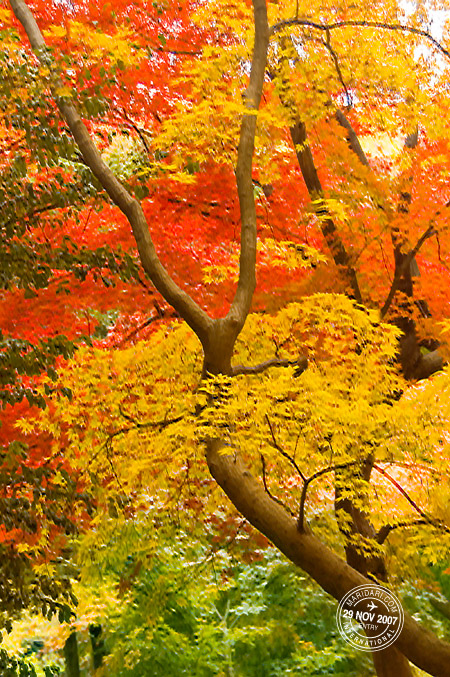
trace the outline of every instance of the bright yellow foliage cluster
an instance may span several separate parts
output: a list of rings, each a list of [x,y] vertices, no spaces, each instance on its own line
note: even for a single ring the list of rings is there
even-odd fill
[[[399,330],[379,321],[377,313],[357,306],[345,296],[318,294],[283,309],[275,315],[250,314],[236,348],[235,364],[254,365],[274,356],[295,362],[300,353],[308,358],[308,368],[300,374],[297,366],[272,367],[259,374],[211,378],[200,382],[201,353],[198,341],[184,323],[158,329],[151,340],[123,350],[81,349],[61,376],[63,385],[73,390],[72,402],[55,394],[49,408],[34,421],[22,421],[22,430],[40,429],[52,433],[54,450],[63,450],[72,467],[89,477],[98,502],[114,506],[113,515],[130,500],[157,511],[169,511],[189,520],[191,501],[211,513],[224,503],[223,496],[208,475],[202,448],[204,438],[219,437],[225,441],[224,453],[240,453],[251,468],[293,513],[297,514],[303,478],[324,469],[324,474],[309,486],[305,517],[327,538],[336,538],[334,507],[334,468],[371,458],[375,465],[370,486],[348,473],[349,486],[340,486],[341,497],[351,497],[354,505],[369,512],[376,528],[398,521],[414,521],[428,515],[429,524],[411,532],[410,556],[417,556],[417,543],[433,543],[434,559],[449,546],[450,511],[447,462],[450,446],[450,379],[446,371],[426,382],[410,388],[398,375],[394,364]],[[408,557],[407,537],[401,536],[404,562]],[[101,514],[94,520],[101,531],[107,527]],[[435,542],[436,528],[441,536],[438,546]],[[94,530],[92,538],[97,541],[100,534]]]

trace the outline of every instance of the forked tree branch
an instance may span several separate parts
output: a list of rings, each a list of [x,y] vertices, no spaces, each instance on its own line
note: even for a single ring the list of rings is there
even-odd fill
[[[450,51],[443,47],[440,42],[427,31],[418,28],[400,24],[373,21],[359,20],[350,20],[327,23],[321,23],[305,18],[294,18],[281,21],[270,27],[270,34],[273,35],[279,31],[291,26],[309,27],[320,31],[327,32],[351,27],[358,28],[368,28],[402,32],[413,34],[423,38],[431,42],[436,49],[450,59]]]
[[[274,429],[269,418],[266,413],[265,417],[270,429],[272,440],[271,446],[277,450],[283,457],[287,459],[294,468],[301,478],[303,482],[307,481],[305,476],[296,462],[294,458],[285,451],[278,443],[276,439]]]
[[[299,512],[297,523],[297,526],[300,532],[305,532],[305,521],[304,517],[307,494],[309,486],[312,482],[326,474],[328,474],[337,470],[346,469],[360,464],[362,463],[358,460],[326,467],[319,470],[314,473],[309,477],[304,479],[304,483],[300,499]]]
[[[396,271],[391,287],[385,302],[380,312],[382,318],[385,316],[391,305],[393,299],[397,291],[404,274],[409,268],[416,255],[426,240],[436,234],[433,224],[430,224],[426,230],[419,239],[413,249],[410,250],[400,266]]]
[[[175,283],[158,258],[144,213],[140,204],[127,190],[104,162],[85,125],[72,102],[75,98],[75,93],[63,97],[57,94],[62,85],[58,76],[53,76],[51,87],[57,105],[71,132],[85,162],[111,199],[127,218],[132,229],[144,270],[160,293],[178,312],[198,336],[202,344],[206,343],[213,321],[197,303]],[[11,7],[16,17],[23,27],[37,57],[41,62],[48,63],[51,57],[41,32],[27,4],[22,0],[10,0]]]
[[[207,460],[212,475],[242,515],[262,533],[294,563],[311,575],[324,590],[339,600],[354,587],[373,582],[348,565],[344,560],[309,531],[300,532],[296,521],[279,505],[268,496],[263,487],[252,475],[239,456],[223,453],[223,444],[218,440],[213,440],[208,448]],[[448,667],[450,663],[450,644],[438,638],[405,612],[405,618],[403,631],[395,643],[395,647],[417,666],[436,677],[448,677]]]

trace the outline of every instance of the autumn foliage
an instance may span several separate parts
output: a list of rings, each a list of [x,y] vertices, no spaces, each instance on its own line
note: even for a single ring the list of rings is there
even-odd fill
[[[446,372],[450,261],[448,172],[450,160],[447,84],[450,60],[448,27],[438,41],[428,30],[429,15],[441,7],[418,2],[414,11],[390,0],[380,0],[363,9],[356,4],[209,1],[53,4],[15,0],[1,10],[0,222],[3,235],[0,305],[2,385],[1,556],[7,567],[14,561],[13,589],[28,591],[9,605],[9,614],[29,605],[68,616],[69,586],[63,574],[49,590],[45,567],[61,554],[70,557],[74,534],[83,534],[93,548],[100,548],[106,521],[152,510],[184,525],[212,525],[225,532],[241,515],[336,598],[367,577],[396,587],[406,574],[420,581],[431,564],[448,560],[450,533],[448,491],[448,376]],[[408,661],[444,676],[449,645],[429,639],[411,618],[399,645],[374,661],[379,674],[411,675]],[[223,489],[231,500],[229,515],[217,517],[224,503]]]

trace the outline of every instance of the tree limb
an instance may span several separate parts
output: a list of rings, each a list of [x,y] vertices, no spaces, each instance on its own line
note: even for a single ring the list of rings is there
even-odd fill
[[[389,293],[381,310],[381,317],[383,318],[389,309],[396,292],[400,284],[402,277],[409,268],[416,255],[426,240],[436,234],[433,224],[430,224],[426,230],[419,239],[413,249],[411,249],[405,257],[400,267],[396,271]]]
[[[357,302],[361,303],[362,299],[356,272],[353,267],[352,262],[325,202],[323,190],[315,165],[311,149],[307,140],[306,125],[300,118],[296,105],[289,93],[289,79],[283,75],[283,66],[286,62],[286,56],[279,61],[278,72],[269,74],[272,80],[277,76],[281,79],[284,88],[288,93],[283,95],[280,91],[281,103],[292,113],[292,121],[290,127],[290,133],[301,172],[320,223],[320,228],[336,264],[342,271],[352,291],[353,296]],[[338,70],[338,74],[342,77],[337,59],[330,43],[329,35],[327,33],[327,41],[322,44],[328,48],[335,60],[335,65]]]
[[[444,600],[430,595],[429,600],[430,604],[437,610],[446,618],[450,620],[450,600]]]
[[[336,265],[342,269],[352,290],[353,295],[356,301],[361,303],[362,299],[357,277],[349,255],[327,208],[323,193],[322,185],[318,176],[311,150],[307,140],[306,127],[304,123],[297,119],[290,129],[291,136],[301,171],[310,196],[315,201],[316,207],[315,211],[320,221],[320,226],[324,237],[330,250]]]
[[[333,472],[339,469],[345,469],[360,464],[360,461],[351,461],[351,462],[330,466],[323,468],[307,478],[302,473],[301,475],[304,482],[300,498],[299,513],[297,523],[298,530],[302,532],[305,531],[305,523],[304,516],[307,493],[310,484],[315,480],[326,474]]]
[[[253,0],[255,32],[255,38],[249,84],[243,96],[245,106],[249,112],[242,117],[236,169],[236,178],[241,218],[241,242],[239,278],[236,292],[226,319],[227,323],[235,325],[237,332],[241,329],[249,311],[256,283],[255,269],[256,265],[256,244],[257,238],[256,225],[256,210],[252,178],[252,166],[258,109],[260,104],[266,68],[269,39],[269,30],[267,16],[267,9],[265,0]]]
[[[347,102],[347,106],[350,108],[352,105],[352,97],[344,80],[338,57],[336,53],[331,44],[331,40],[329,30],[326,33],[326,40],[321,42],[329,52],[332,58],[334,64],[338,78],[344,90],[346,96]]]
[[[396,479],[392,477],[389,473],[378,465],[374,464],[373,469],[384,476],[390,481],[409,503],[412,507],[420,516],[424,522],[438,528],[450,533],[450,529],[440,520],[436,520],[426,514],[409,495]]]
[[[347,132],[347,137],[348,143],[351,149],[359,159],[362,165],[369,167],[369,163],[367,158],[361,145],[358,137],[351,124],[347,118],[341,110],[337,109],[335,113],[335,117],[337,121]]]
[[[197,335],[202,343],[206,343],[213,322],[194,300],[175,283],[158,258],[141,205],[125,188],[105,163],[71,100],[75,100],[75,95],[60,97],[57,91],[63,86],[58,76],[53,76],[51,85],[54,98],[62,116],[66,121],[84,160],[113,202],[127,218],[132,229],[144,270],[160,293],[179,313]],[[47,63],[51,57],[39,28],[29,8],[23,0],[9,0],[12,10],[26,32],[32,48],[41,62]]]
[[[218,440],[211,440],[208,444],[207,459],[210,472],[242,515],[256,528],[262,533],[290,560],[312,576],[315,581],[328,593],[338,600],[355,587],[373,582],[348,565],[344,560],[330,549],[309,531],[300,532],[294,519],[279,505],[271,499],[249,471],[238,455],[223,454],[223,444]],[[450,663],[450,644],[439,639],[405,612],[404,629],[394,645],[401,652],[414,664],[435,677],[448,677],[448,667]]]
[[[390,524],[384,525],[379,529],[376,535],[376,540],[380,545],[384,543],[389,534],[394,530],[398,528],[406,528],[410,527],[423,525],[434,526],[428,519],[419,519],[414,521],[404,522],[399,522],[394,524]]]
[[[266,413],[265,417],[269,426],[270,432],[271,432],[272,442],[271,446],[277,450],[281,455],[289,461],[304,482],[306,482],[306,478],[305,476],[292,456],[289,455],[277,442],[274,431],[273,427],[267,414]]]
[[[307,27],[326,32],[350,27],[361,28],[377,28],[392,31],[398,31],[413,34],[428,40],[443,54],[450,59],[450,51],[444,48],[436,38],[435,38],[427,31],[417,28],[400,24],[361,20],[349,20],[330,23],[321,23],[308,19],[291,18],[287,20],[281,21],[270,27],[270,34],[273,35],[277,32],[289,26],[296,26]]]
[[[442,369],[444,365],[444,360],[438,349],[436,349],[426,354],[421,355],[421,359],[415,370],[414,376],[416,380],[419,380],[427,378],[436,372]]]
[[[306,357],[301,356],[295,360],[276,358],[272,358],[264,362],[254,366],[237,365],[232,368],[231,375],[234,376],[245,374],[258,374],[263,372],[272,367],[284,367],[293,366],[297,367],[295,374],[295,376],[299,376],[307,367],[308,361]]]

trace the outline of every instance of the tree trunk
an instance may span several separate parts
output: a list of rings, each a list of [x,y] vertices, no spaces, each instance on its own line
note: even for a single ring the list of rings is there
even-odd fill
[[[351,567],[337,554],[330,549],[308,530],[299,531],[296,521],[264,491],[263,487],[253,476],[237,454],[230,455],[221,453],[222,443],[218,440],[212,440],[208,443],[207,454],[208,465],[212,475],[236,507],[247,520],[270,540],[287,558],[306,572],[327,592],[337,600],[341,600],[349,591],[360,585],[373,584],[373,582]],[[413,663],[434,677],[449,677],[450,646],[418,623],[405,611],[403,630],[395,643],[395,648],[391,647],[377,656],[373,653],[379,675],[386,675],[398,677],[411,677],[412,673],[405,656]]]
[[[384,650],[372,653],[372,657],[377,676],[378,677],[413,677],[414,673],[409,662],[403,654],[394,647],[392,646]]]
[[[102,628],[101,624],[91,624],[89,627],[89,634],[91,643],[92,655],[93,667],[94,671],[101,667],[105,653],[104,641],[102,637]]]
[[[255,284],[256,234],[256,215],[252,179],[252,163],[257,115],[265,76],[269,34],[266,0],[254,0],[255,41],[248,87],[243,96],[246,111],[242,119],[236,174],[241,217],[241,243],[239,279],[236,293],[226,318],[213,320],[174,281],[158,259],[142,207],[108,168],[75,107],[76,97],[59,97],[60,81],[56,75],[52,83],[55,100],[71,131],[85,161],[110,197],[128,219],[134,235],[142,264],[149,277],[168,303],[172,305],[198,336],[203,347],[205,356],[204,373],[232,374],[231,361],[235,339],[242,328],[250,308]],[[299,530],[296,521],[265,492],[261,484],[254,479],[237,454],[220,454],[222,445],[219,440],[209,440],[206,458],[212,475],[242,515],[262,533],[294,563],[311,575],[324,590],[339,600],[354,587],[369,583],[369,579],[351,566],[306,529]],[[422,627],[406,613],[404,627],[394,647],[373,654],[378,676],[410,677],[411,671],[405,656],[435,677],[449,677],[450,646]],[[291,135],[308,189],[316,204],[316,213],[321,223],[322,231],[337,266],[341,269],[356,300],[361,302],[361,295],[352,259],[347,251],[328,210],[306,136],[305,125],[299,119],[292,124]],[[24,28],[37,55],[49,57],[42,34],[24,0],[10,0],[11,7]],[[66,677],[79,677],[77,639],[74,631],[65,644]],[[405,346],[409,362],[415,362],[416,353]],[[354,516],[362,523],[364,514]]]
[[[76,631],[72,631],[65,643],[64,647],[65,669],[65,673],[66,677],[80,677],[79,659],[77,637]]]

